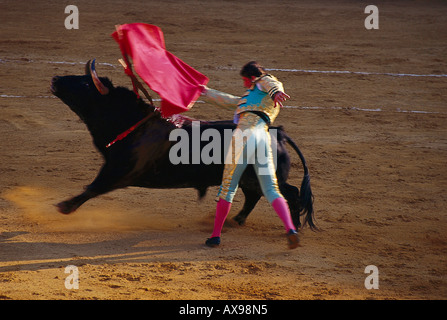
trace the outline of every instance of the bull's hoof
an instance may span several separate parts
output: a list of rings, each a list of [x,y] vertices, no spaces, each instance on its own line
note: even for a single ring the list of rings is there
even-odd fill
[[[69,214],[75,211],[77,209],[72,205],[70,205],[69,201],[65,201],[57,204],[56,206],[59,212],[63,214]]]
[[[236,222],[239,226],[241,226],[245,225],[246,219],[245,217],[241,217],[237,215],[238,216],[233,217],[232,220]]]
[[[301,223],[299,219],[299,218],[297,219],[292,219],[293,221],[293,223],[296,229],[297,230],[301,229],[302,224]]]

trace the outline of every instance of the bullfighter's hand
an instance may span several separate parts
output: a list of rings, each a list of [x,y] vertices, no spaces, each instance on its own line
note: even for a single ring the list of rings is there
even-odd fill
[[[278,104],[281,107],[283,107],[283,102],[290,98],[290,96],[289,95],[285,93],[280,91],[281,92],[276,93],[273,100],[274,100],[274,106],[275,108]]]

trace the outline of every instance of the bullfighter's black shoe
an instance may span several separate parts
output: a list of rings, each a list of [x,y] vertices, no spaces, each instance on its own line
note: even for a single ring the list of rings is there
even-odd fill
[[[220,238],[221,237],[211,237],[206,240],[205,244],[210,247],[217,247],[219,246],[221,241]]]
[[[294,230],[292,229],[291,228],[287,234],[288,243],[289,249],[294,249],[298,247],[299,245],[299,240],[298,233]]]

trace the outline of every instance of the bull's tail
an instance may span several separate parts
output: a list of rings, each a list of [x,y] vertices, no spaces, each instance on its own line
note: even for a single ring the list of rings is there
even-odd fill
[[[304,215],[304,221],[303,225],[304,227],[307,223],[312,230],[319,230],[315,224],[314,219],[315,221],[314,214],[313,203],[314,199],[311,188],[309,171],[304,157],[300,150],[293,140],[283,131],[284,137],[290,146],[293,148],[300,158],[304,169],[304,174],[300,190],[300,198],[301,208],[300,215]]]

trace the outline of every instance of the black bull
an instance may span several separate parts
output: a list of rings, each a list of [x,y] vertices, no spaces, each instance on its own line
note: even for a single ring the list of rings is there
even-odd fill
[[[172,164],[169,158],[169,150],[177,141],[169,141],[169,133],[177,127],[173,123],[160,117],[158,110],[137,97],[134,92],[122,87],[114,87],[108,78],[98,78],[93,66],[87,63],[85,76],[53,77],[51,87],[52,92],[74,111],[87,126],[93,138],[93,143],[103,156],[105,161],[95,180],[85,188],[83,193],[57,205],[59,212],[67,214],[73,212],[89,199],[116,189],[132,186],[151,188],[194,188],[198,190],[200,198],[204,196],[208,187],[221,184],[224,162],[222,157],[220,164]],[[277,175],[280,191],[287,200],[295,226],[300,227],[300,216],[303,216],[303,225],[308,224],[312,229],[316,228],[313,218],[313,200],[308,169],[304,157],[296,145],[281,127],[270,127],[276,129],[277,142],[272,144],[277,146]],[[233,219],[241,225],[245,223],[247,217],[263,194],[252,165],[249,165],[241,178],[239,186],[245,195],[245,202],[242,209]],[[286,142],[293,148],[300,158],[304,169],[304,174],[300,192],[298,188],[286,183],[291,166],[289,154],[286,149]],[[212,128],[217,129],[223,138],[225,129],[235,129],[235,125],[230,121],[214,121],[210,122],[200,122],[200,132]],[[125,131],[147,116],[147,120],[126,137],[107,148],[106,145],[112,141],[121,133]],[[186,121],[182,126],[191,137],[191,122]]]

